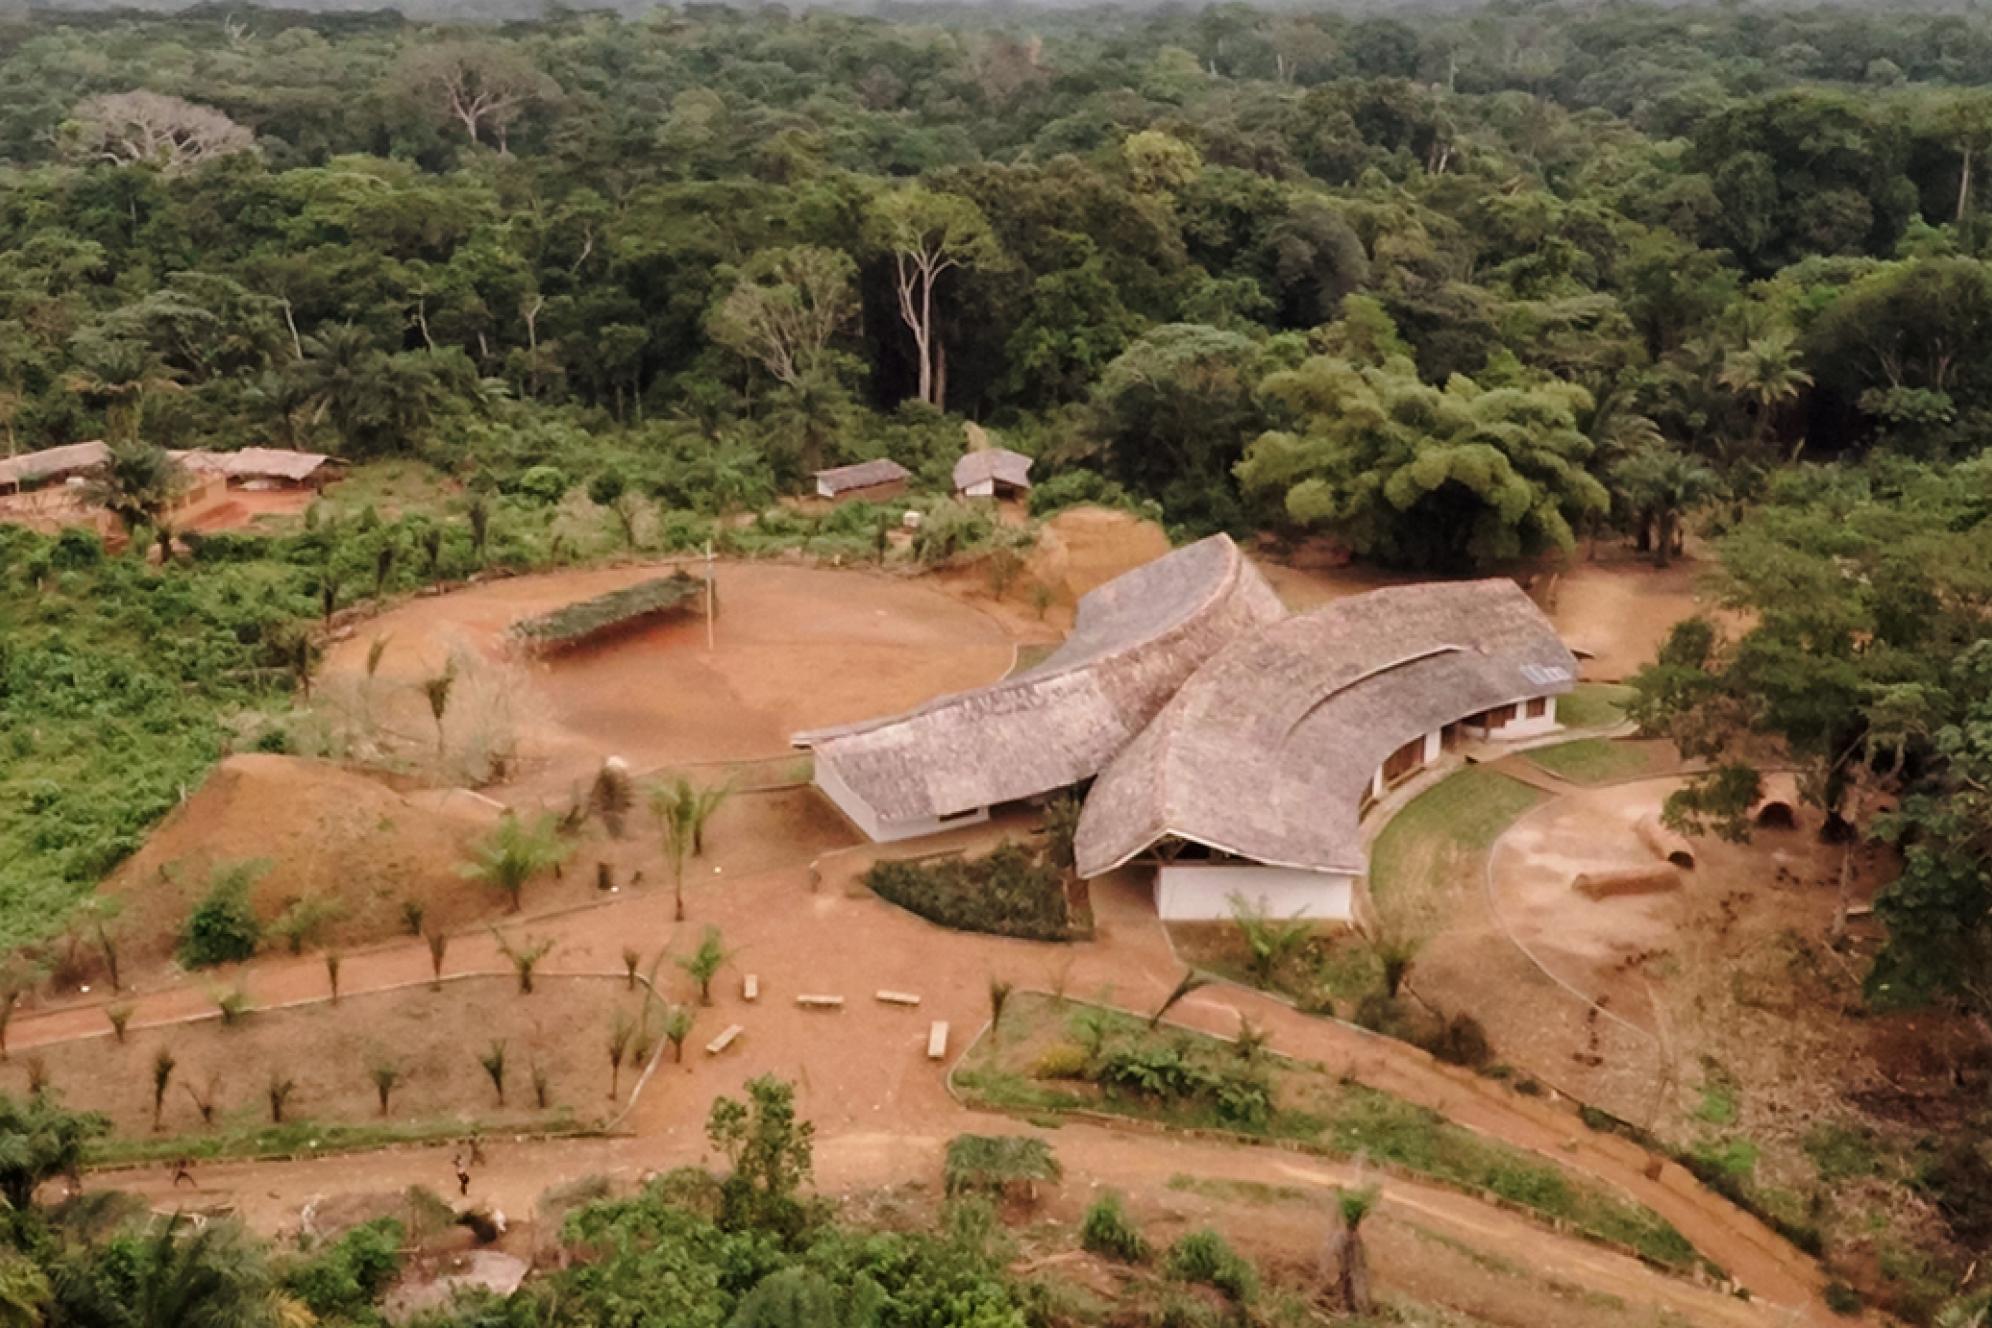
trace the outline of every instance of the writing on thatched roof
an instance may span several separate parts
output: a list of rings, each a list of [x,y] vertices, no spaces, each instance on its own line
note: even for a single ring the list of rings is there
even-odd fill
[[[697,603],[707,583],[680,570],[668,576],[652,579],[517,622],[511,629],[513,635],[534,648],[558,649],[576,645],[602,634],[629,628]]]
[[[942,697],[904,715],[794,737],[796,744],[815,748],[819,769],[828,767],[885,821],[943,817],[1062,788],[1095,775],[1135,736],[1190,674],[1221,647],[1284,613],[1274,592],[1228,537],[1220,534],[1192,544],[1108,582],[1081,599],[1073,633],[1059,650],[1029,670],[980,689]]]
[[[1189,840],[1229,854],[1279,866],[1354,873],[1364,870],[1359,823],[1363,793],[1381,762],[1402,744],[1465,717],[1527,698],[1567,692],[1576,677],[1576,662],[1534,603],[1512,581],[1497,579],[1374,590],[1262,628],[1228,646],[1188,680],[1153,722],[1106,770],[1088,794],[1075,845],[1078,870],[1087,877],[1113,870],[1164,838]]]
[[[813,474],[821,489],[833,494],[895,483],[909,479],[911,472],[897,462],[882,458],[855,464],[818,471]]]

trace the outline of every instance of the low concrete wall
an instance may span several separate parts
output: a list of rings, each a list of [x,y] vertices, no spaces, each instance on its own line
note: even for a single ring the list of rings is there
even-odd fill
[[[1180,863],[1161,866],[1157,871],[1155,894],[1158,913],[1166,921],[1200,921],[1233,919],[1232,896],[1237,894],[1271,918],[1301,917],[1347,925],[1353,918],[1353,878],[1347,874],[1318,872],[1246,863]]]

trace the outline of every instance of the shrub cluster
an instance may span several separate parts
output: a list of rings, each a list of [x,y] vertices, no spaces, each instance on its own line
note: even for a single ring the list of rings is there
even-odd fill
[[[261,939],[262,927],[249,901],[249,891],[254,875],[253,870],[232,870],[218,873],[207,894],[188,917],[179,948],[179,959],[188,968],[203,968],[252,958]]]
[[[1148,1242],[1127,1214],[1119,1194],[1109,1191],[1088,1208],[1082,1221],[1081,1240],[1084,1248],[1093,1253],[1123,1262],[1136,1263],[1145,1261],[1150,1253]]]
[[[1061,873],[1030,848],[1008,841],[981,859],[947,859],[933,862],[881,861],[868,870],[864,883],[880,896],[934,922],[960,929],[1037,940],[1066,940],[1072,934]]]
[[[1254,1131],[1266,1129],[1273,1115],[1272,1089],[1263,1074],[1254,1068],[1212,1065],[1195,1058],[1183,1044],[1126,1046],[1109,1051],[1100,1060],[1094,1078],[1111,1092],[1123,1092],[1166,1102],[1206,1107],[1225,1125]]]
[[[1179,1279],[1211,1286],[1238,1302],[1248,1301],[1258,1289],[1256,1273],[1249,1261],[1239,1254],[1215,1231],[1205,1228],[1184,1234],[1168,1251],[1166,1265],[1168,1272]]]

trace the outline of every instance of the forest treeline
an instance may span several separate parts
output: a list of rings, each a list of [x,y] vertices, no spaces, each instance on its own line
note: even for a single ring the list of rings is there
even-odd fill
[[[954,447],[959,432],[925,428],[938,409],[984,419],[1053,473],[1094,469],[1193,528],[1281,524],[1327,529],[1365,554],[1450,567],[1558,546],[1611,519],[1657,526],[1707,491],[1751,493],[1780,458],[1886,449],[1934,459],[1976,452],[1992,405],[1992,292],[1980,198],[1992,113],[1991,22],[1941,13],[1528,5],[1409,20],[1263,12],[1228,4],[1190,13],[948,13],[901,21],[704,7],[625,19],[573,12],[493,30],[420,27],[390,14],[316,16],[214,6],[174,16],[35,17],[0,36],[0,422],[12,447],[121,434],[170,445],[292,442],[359,457],[411,452],[502,484],[544,461],[586,478],[575,434],[625,443],[629,482],[682,506],[751,505],[827,462]]]

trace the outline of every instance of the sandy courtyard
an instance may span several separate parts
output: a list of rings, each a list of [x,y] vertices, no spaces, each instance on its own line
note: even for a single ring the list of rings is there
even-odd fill
[[[419,684],[455,658],[463,675],[463,705],[501,693],[508,722],[516,731],[520,762],[504,787],[507,794],[559,793],[591,775],[604,754],[622,755],[636,770],[783,757],[793,732],[895,712],[940,694],[990,682],[1008,671],[1015,655],[1011,638],[991,616],[923,584],[870,573],[751,563],[721,563],[718,570],[717,645],[708,651],[703,620],[691,614],[552,658],[532,660],[511,649],[506,630],[519,619],[664,574],[661,567],[616,568],[506,579],[441,597],[415,599],[373,620],[328,652],[322,675],[333,686],[359,687],[372,642],[386,638],[370,704],[381,725],[402,736],[433,742],[434,728]],[[479,722],[466,708],[458,724]],[[473,690],[471,674],[487,674]]]

